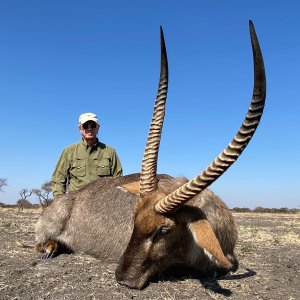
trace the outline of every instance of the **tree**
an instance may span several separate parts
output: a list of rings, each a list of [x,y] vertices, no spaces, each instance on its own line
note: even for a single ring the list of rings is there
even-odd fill
[[[18,206],[19,210],[23,210],[25,208],[32,208],[32,206],[33,206],[31,202],[26,199],[19,199],[16,203]]]
[[[42,207],[45,207],[49,205],[53,199],[51,197],[52,190],[51,189],[51,181],[46,181],[41,187],[41,189],[34,189],[33,192],[38,198],[40,203]]]
[[[24,202],[25,203],[29,202],[30,203],[27,199],[27,198],[31,196],[33,192],[33,189],[28,189],[24,188],[19,191],[19,195],[21,196],[21,200],[20,198],[17,202],[19,210],[23,210],[24,206]]]
[[[3,192],[3,187],[6,186],[7,186],[7,179],[5,178],[0,178],[0,192]]]

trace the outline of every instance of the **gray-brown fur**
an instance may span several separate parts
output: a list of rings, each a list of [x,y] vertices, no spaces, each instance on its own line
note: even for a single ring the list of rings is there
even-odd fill
[[[37,236],[36,240],[39,245],[44,245],[48,240],[53,240],[67,246],[75,252],[81,252],[89,254],[106,261],[118,261],[124,252],[132,234],[134,225],[133,213],[139,197],[122,187],[131,182],[139,182],[139,173],[116,178],[102,178],[90,184],[81,190],[58,198],[49,206],[44,209],[36,227]],[[191,201],[191,205],[202,208],[201,214],[207,218],[219,239],[225,255],[235,256],[233,251],[237,236],[236,229],[231,214],[224,203],[209,190],[206,190]],[[177,246],[172,250],[181,254],[179,255],[169,252],[164,258],[164,264],[160,261],[161,268],[158,270],[154,262],[152,274],[176,263],[180,263],[192,266],[203,272],[217,270],[217,267],[200,248],[198,252],[199,256],[196,262],[190,259],[187,248],[195,247],[192,236],[187,228],[183,227],[181,240],[177,241]],[[166,175],[158,175],[158,189],[160,193],[167,194],[174,190],[187,181],[183,178],[175,179]],[[147,275],[143,280],[142,286],[134,286],[138,288],[144,286],[149,278]],[[131,256],[139,261],[145,258]],[[155,223],[155,228],[161,225]],[[175,213],[179,215],[180,210]],[[188,206],[183,206],[182,210]]]
[[[81,190],[55,199],[51,205],[45,208],[36,226],[37,242],[43,244],[49,239],[53,239],[66,245],[76,252],[84,252],[98,257],[102,259],[116,261],[121,255],[131,234],[132,228],[132,218],[133,206],[138,197],[117,186],[132,181],[139,175],[132,175],[115,178],[102,178],[88,185]]]
[[[116,261],[119,259],[128,243],[133,227],[133,212],[138,196],[126,190],[121,186],[127,183],[139,181],[139,173],[115,178],[102,178],[91,183],[79,191],[62,196],[54,200],[52,204],[45,208],[40,217],[36,225],[36,230],[37,236],[35,241],[39,244],[43,244],[48,240],[56,240],[64,244],[77,252],[82,252],[90,254],[102,259]],[[159,178],[172,178],[169,176],[160,174]]]

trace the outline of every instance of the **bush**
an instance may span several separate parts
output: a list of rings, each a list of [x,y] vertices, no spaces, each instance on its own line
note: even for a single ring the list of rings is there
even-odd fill
[[[23,208],[33,208],[33,206],[28,200],[24,199],[21,199],[17,201],[16,204],[18,207]]]
[[[251,212],[251,209],[247,208],[244,208],[234,207],[232,210],[236,212]]]

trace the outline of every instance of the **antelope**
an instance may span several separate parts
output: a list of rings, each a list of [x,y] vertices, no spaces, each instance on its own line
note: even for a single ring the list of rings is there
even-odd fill
[[[160,28],[161,50],[161,60],[159,86],[144,154],[141,173],[133,174],[115,178],[102,178],[91,183],[80,190],[59,197],[49,206],[44,209],[36,225],[36,249],[43,254],[42,258],[53,258],[63,249],[69,249],[76,253],[85,253],[106,261],[117,262],[115,276],[118,283],[134,289],[142,289],[148,284],[151,277],[173,265],[189,266],[205,276],[213,276],[235,271],[238,267],[238,261],[234,252],[238,234],[234,219],[226,204],[207,187],[217,179],[237,160],[253,136],[262,116],[266,97],[266,83],[263,59],[253,23],[249,20],[250,34],[254,64],[254,85],[252,99],[244,120],[237,133],[229,144],[209,166],[193,179],[176,178],[163,174],[157,174],[157,160],[165,112],[168,86],[168,64],[166,47],[162,28]]]

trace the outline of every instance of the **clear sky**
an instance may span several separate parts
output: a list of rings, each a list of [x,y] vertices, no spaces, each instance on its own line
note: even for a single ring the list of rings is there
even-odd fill
[[[267,77],[267,97],[265,111],[256,133],[238,161],[219,179],[209,187],[231,207],[300,207],[300,149],[299,126],[300,102],[300,1],[239,0],[233,1],[196,0],[180,1],[171,0],[129,1],[21,0],[2,0],[0,4],[0,109],[1,119],[0,176],[8,179],[8,185],[0,195],[0,202],[14,203],[19,199],[18,192],[23,188],[39,188],[45,181],[50,179],[57,161],[64,147],[81,140],[77,126],[79,113],[95,112],[102,123],[98,139],[115,148],[121,160],[125,174],[139,172],[158,84],[160,60],[159,25],[163,25],[169,61],[169,89],[165,121],[159,155],[158,172],[191,178],[201,172],[228,144],[238,129],[245,115],[252,95],[253,79],[252,53],[249,36],[248,21],[253,20],[264,57]]]

